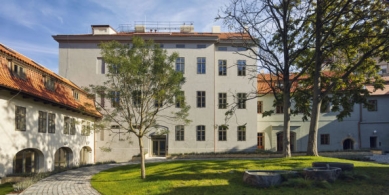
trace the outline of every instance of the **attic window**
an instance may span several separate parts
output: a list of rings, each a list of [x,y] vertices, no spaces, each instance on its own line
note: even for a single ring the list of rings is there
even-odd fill
[[[218,47],[218,51],[227,51],[227,47]]]
[[[176,44],[176,48],[185,48],[185,44]]]
[[[206,45],[204,44],[199,44],[198,43],[197,48],[206,48]]]
[[[52,77],[44,75],[43,77],[43,81],[46,88],[47,89],[53,91],[55,90],[55,81]]]
[[[72,89],[74,99],[79,100],[79,95],[78,91],[77,91],[73,89],[73,91]]]
[[[14,64],[12,72],[13,72],[13,75],[18,77],[22,79],[26,79],[25,78],[24,68],[18,65]]]

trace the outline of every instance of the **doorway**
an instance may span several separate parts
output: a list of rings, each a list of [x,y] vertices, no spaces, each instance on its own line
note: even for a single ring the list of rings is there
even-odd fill
[[[370,138],[370,148],[377,148],[377,137],[375,136],[371,137]]]
[[[278,134],[277,132],[277,150],[278,152],[282,152],[283,150],[283,132],[279,132]],[[295,150],[296,137],[295,132],[290,132],[290,144],[291,152],[294,152]]]
[[[354,141],[351,139],[349,138],[343,141],[343,150],[353,150]]]
[[[166,140],[153,140],[152,143],[153,144],[152,149],[153,147],[152,154],[154,156],[165,156],[166,154]]]

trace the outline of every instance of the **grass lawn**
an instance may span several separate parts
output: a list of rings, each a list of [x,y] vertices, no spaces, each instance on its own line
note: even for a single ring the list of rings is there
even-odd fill
[[[6,183],[4,184],[0,184],[0,195],[4,195],[9,193],[13,191],[12,183]]]
[[[179,195],[202,194],[209,194],[213,195],[220,194],[296,194],[383,194],[389,194],[389,165],[385,165],[368,162],[354,161],[322,157],[294,157],[289,159],[279,158],[275,159],[253,160],[223,160],[201,161],[197,160],[185,161],[187,160],[145,164],[146,168],[147,178],[144,180],[140,179],[140,169],[139,165],[131,165],[113,168],[99,173],[92,178],[91,183],[94,188],[104,195],[141,194],[175,194]],[[294,179],[286,186],[287,182],[280,186],[265,189],[257,188],[247,185],[243,181],[243,174],[245,170],[301,170],[306,167],[310,167],[314,161],[343,162],[354,163],[354,178],[340,179],[333,183],[313,182],[303,179]]]

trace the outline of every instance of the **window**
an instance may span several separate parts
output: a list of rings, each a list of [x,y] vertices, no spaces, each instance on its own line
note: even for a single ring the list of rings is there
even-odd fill
[[[198,57],[197,60],[197,74],[205,74],[206,72],[206,58],[204,57]]]
[[[330,138],[329,134],[321,134],[320,137],[320,141],[321,145],[329,145],[330,143]]]
[[[54,91],[55,89],[55,80],[53,78],[49,76],[43,75],[43,81],[46,88],[46,89]]]
[[[15,124],[16,130],[22,131],[26,131],[26,108],[24,107],[16,106],[15,111]]]
[[[205,91],[197,91],[197,107],[200,108],[204,108],[206,105],[206,95]]]
[[[238,137],[238,141],[246,141],[246,127],[244,126],[238,126],[238,132],[237,130]]]
[[[237,47],[237,51],[246,51],[249,50],[245,47]]]
[[[79,95],[78,91],[77,91],[73,89],[72,90],[72,91],[74,99],[79,100]]]
[[[221,141],[227,141],[227,127],[225,126],[219,126],[218,129],[218,140]]]
[[[227,60],[219,60],[218,63],[219,72],[219,76],[226,76],[227,74]]]
[[[90,134],[90,122],[82,121],[82,126],[81,135],[84,136],[89,136]]]
[[[98,93],[100,97],[100,107],[104,108],[105,106],[105,93],[102,91],[98,92]]]
[[[57,116],[53,113],[49,113],[48,116],[48,132],[51,133],[55,133],[55,116]]]
[[[114,107],[119,107],[120,105],[120,92],[118,91],[112,91],[111,94],[111,106]]]
[[[218,108],[221,109],[226,109],[227,107],[227,94],[225,93],[219,93],[218,96],[218,101],[219,103]]]
[[[205,141],[205,127],[204,125],[200,125],[196,127],[197,135],[197,141]]]
[[[176,141],[184,141],[184,126],[182,125],[178,125],[174,127],[176,128],[175,129]]]
[[[227,51],[227,47],[218,47],[218,51]]]
[[[133,105],[136,107],[140,107],[141,103],[141,91],[133,91],[132,93],[132,97]]]
[[[185,48],[185,44],[176,44],[176,48]]]
[[[182,108],[184,105],[185,98],[184,91],[180,91],[175,97],[175,100],[176,108]]]
[[[176,71],[179,72],[183,73],[184,75],[185,69],[185,58],[183,57],[178,57],[176,60]]]
[[[238,109],[246,109],[246,93],[239,93],[237,94],[238,98]]]
[[[104,60],[102,59],[104,58],[97,58],[97,73],[104,74],[106,74],[106,64]]]
[[[71,121],[69,117],[65,116],[64,119],[64,129],[63,134],[68,134],[70,133]]]
[[[198,43],[197,48],[206,48],[206,45],[204,44],[199,44]]]
[[[380,73],[382,74],[386,74],[387,72],[387,65],[381,65],[380,68]]]
[[[368,111],[377,111],[377,100],[368,100],[368,105],[369,103],[368,107]]]
[[[45,133],[46,133],[47,129],[47,112],[39,111],[38,126],[38,132]]]
[[[154,107],[157,108],[161,108],[163,105],[163,101],[161,100],[156,99],[154,102]]]
[[[276,113],[279,114],[284,113],[283,108],[283,106],[281,105],[277,105],[276,108]]]
[[[238,76],[246,76],[246,60],[238,60],[237,63],[238,72]]]
[[[262,111],[263,107],[263,102],[261,101],[257,101],[257,113],[259,114],[263,112],[263,109]]]
[[[25,78],[24,68],[21,66],[14,64],[13,69],[13,75],[18,77],[22,79],[26,79]]]
[[[70,135],[75,135],[76,133],[76,120],[73,118],[71,118],[70,121]]]
[[[164,44],[159,44],[160,49],[161,48],[164,48]]]

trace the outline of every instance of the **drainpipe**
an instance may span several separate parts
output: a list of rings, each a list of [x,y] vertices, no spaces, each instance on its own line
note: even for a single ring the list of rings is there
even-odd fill
[[[214,69],[214,109],[213,107],[214,111],[214,126],[213,124],[214,130],[214,153],[216,153],[216,107],[217,103],[216,98],[216,75],[218,71],[215,71],[215,67]],[[214,64],[218,64],[216,62],[216,46],[214,43]],[[218,66],[216,66],[216,69],[218,69]]]
[[[358,139],[359,149],[361,149],[361,127],[362,117],[363,119],[362,114],[362,104],[360,104],[359,107],[359,114],[358,129]]]

